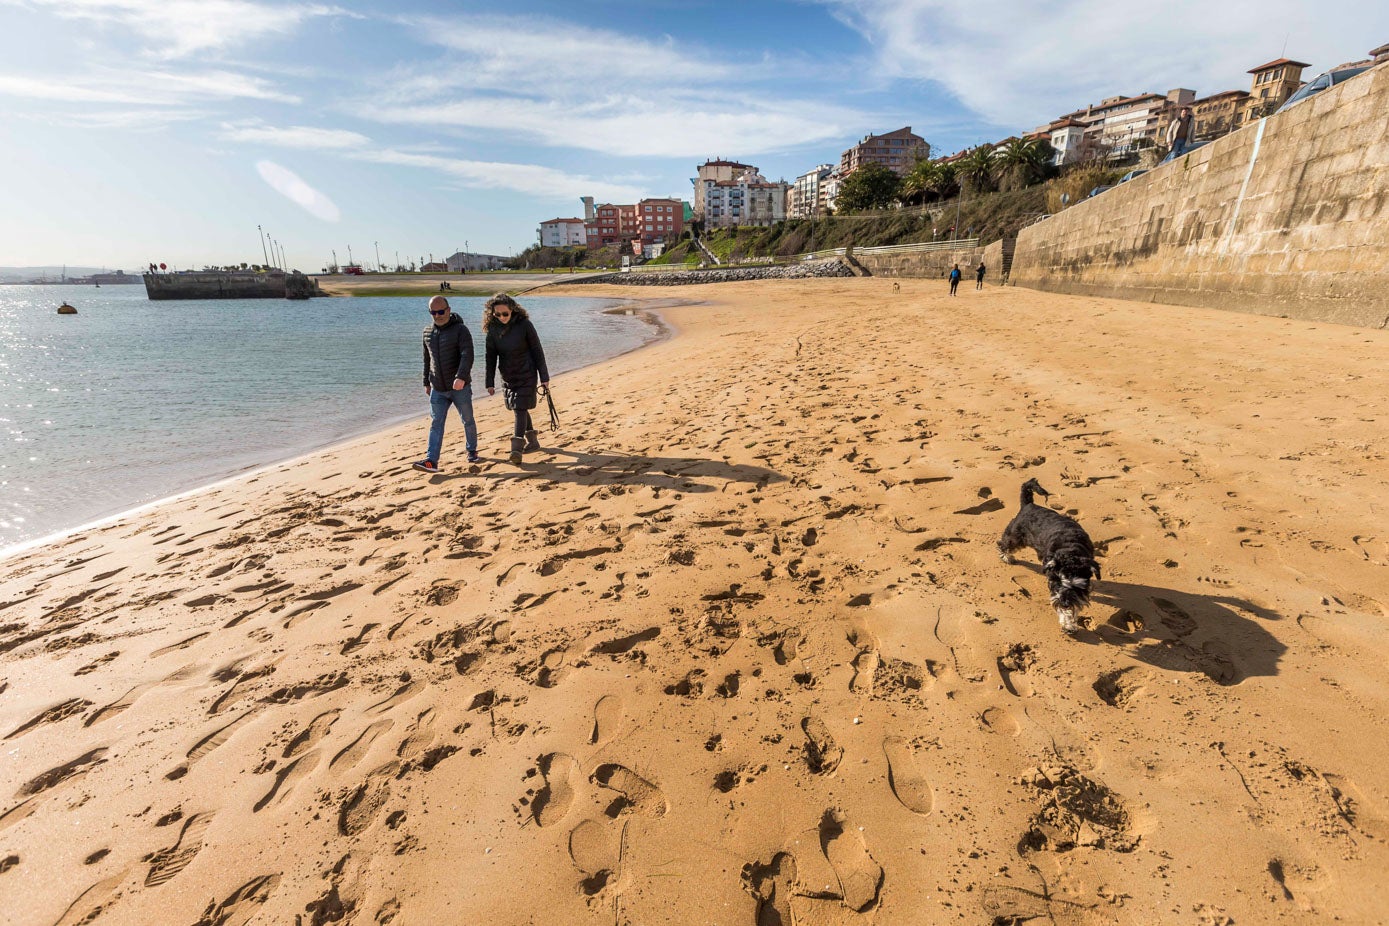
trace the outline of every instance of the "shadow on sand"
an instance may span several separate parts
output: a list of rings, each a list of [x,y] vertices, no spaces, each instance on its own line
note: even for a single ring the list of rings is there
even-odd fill
[[[644,486],[677,492],[702,493],[717,491],[720,483],[735,482],[751,484],[761,488],[771,483],[786,481],[785,477],[775,471],[761,467],[732,464],[721,461],[691,458],[596,452],[588,453],[548,446],[538,452],[531,454],[521,466],[514,467],[504,463],[492,469],[433,475],[430,483],[441,483],[456,479],[477,478],[492,480],[538,479],[556,483],[569,483],[598,486],[603,485]]]
[[[1283,620],[1282,615],[1233,596],[1192,594],[1168,588],[1103,580],[1096,585],[1088,613],[1093,628],[1074,635],[1081,642],[1110,644],[1154,668],[1176,672],[1202,672],[1220,685],[1235,685],[1252,676],[1276,676],[1281,658],[1287,647],[1260,623]],[[1041,576],[1040,566],[1020,562],[1024,566]]]
[[[1229,596],[1193,594],[1154,586],[1102,581],[1091,600],[1096,627],[1093,635],[1103,642],[1118,646],[1134,657],[1162,670],[1183,672],[1200,671],[1220,685],[1235,685],[1252,676],[1274,676],[1286,647],[1259,622],[1281,620],[1282,616],[1245,600]],[[1115,609],[1105,620],[1099,610],[1105,606]]]

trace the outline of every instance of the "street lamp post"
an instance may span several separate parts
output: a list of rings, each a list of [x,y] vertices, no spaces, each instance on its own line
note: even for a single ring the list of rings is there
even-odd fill
[[[268,263],[268,256],[265,245],[265,237],[261,225],[258,225],[258,235],[260,236],[263,253],[263,259],[267,265]]]
[[[382,269],[380,260],[379,249],[379,242],[374,242],[377,264],[377,273],[381,272]]]

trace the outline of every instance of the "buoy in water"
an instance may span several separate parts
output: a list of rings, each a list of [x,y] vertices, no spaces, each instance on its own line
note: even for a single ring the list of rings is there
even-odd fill
[[[57,308],[57,313],[61,315],[73,315],[77,314],[77,309],[73,306],[65,302]]]

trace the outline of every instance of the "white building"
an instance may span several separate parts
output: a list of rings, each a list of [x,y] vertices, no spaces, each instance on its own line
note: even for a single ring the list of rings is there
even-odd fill
[[[585,246],[587,242],[586,224],[583,218],[557,218],[540,223],[539,230],[539,239],[542,247],[551,247]]]
[[[831,164],[822,164],[797,177],[791,187],[789,202],[788,217],[795,218],[810,217],[823,210],[822,193],[822,185],[835,170]]]
[[[820,183],[819,206],[821,212],[831,212],[836,208],[837,200],[842,184],[842,176],[837,172],[833,172]]]
[[[473,272],[500,269],[505,258],[499,255],[490,255],[471,253],[457,252],[446,259],[445,264],[448,272]]]
[[[731,180],[696,180],[697,199],[703,202],[705,224],[708,229],[750,225],[759,226],[769,225],[786,218],[786,202],[789,185],[783,181],[769,182],[754,167],[748,167]]]

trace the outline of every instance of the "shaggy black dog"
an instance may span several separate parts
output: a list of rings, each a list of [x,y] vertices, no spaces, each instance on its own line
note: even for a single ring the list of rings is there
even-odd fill
[[[1078,614],[1089,602],[1091,579],[1100,579],[1100,567],[1095,561],[1092,541],[1082,527],[1073,519],[1033,501],[1034,492],[1046,498],[1049,494],[1033,478],[1022,485],[1020,510],[1006,527],[998,543],[1003,560],[1010,564],[1016,561],[1011,554],[1024,547],[1031,547],[1037,554],[1048,582],[1051,600],[1064,631],[1074,632],[1079,629]]]

